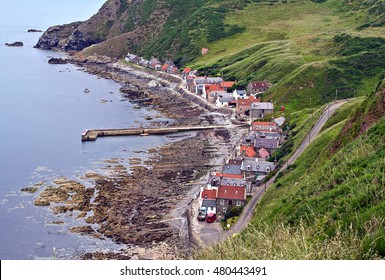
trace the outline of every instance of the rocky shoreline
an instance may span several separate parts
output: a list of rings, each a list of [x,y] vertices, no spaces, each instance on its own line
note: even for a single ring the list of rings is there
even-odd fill
[[[83,225],[71,228],[70,232],[87,235],[102,239],[107,238],[121,244],[127,244],[127,249],[116,252],[88,252],[78,258],[85,259],[171,259],[188,257],[192,249],[189,239],[186,218],[184,214],[188,206],[182,204],[188,195],[198,191],[199,186],[194,186],[194,182],[206,175],[208,171],[217,165],[213,159],[220,160],[227,154],[233,138],[228,129],[200,132],[194,136],[186,137],[158,148],[144,164],[135,166],[129,170],[122,166],[116,165],[112,168],[113,173],[110,177],[97,174],[87,174],[85,180],[92,182],[93,187],[87,188],[76,182],[56,181],[56,187],[47,186],[40,193],[34,204],[49,207],[54,214],[68,214],[83,222]],[[121,92],[125,98],[141,106],[149,106],[174,121],[160,125],[188,125],[220,123],[227,122],[227,117],[223,115],[213,114],[187,100],[173,90],[173,82],[150,75],[148,73],[122,69],[112,62],[101,60],[85,60],[72,56],[69,61],[83,67],[85,71],[105,78],[112,79],[122,84]],[[150,86],[155,79],[157,86]],[[132,158],[132,162],[141,163],[136,161]]]

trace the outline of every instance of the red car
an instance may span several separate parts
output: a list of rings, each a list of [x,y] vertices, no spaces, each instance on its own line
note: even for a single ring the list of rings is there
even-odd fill
[[[213,223],[216,219],[216,215],[215,213],[211,213],[207,215],[206,222],[209,223]]]

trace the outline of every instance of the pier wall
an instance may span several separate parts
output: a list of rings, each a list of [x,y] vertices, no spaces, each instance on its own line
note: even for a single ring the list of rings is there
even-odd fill
[[[138,128],[116,129],[91,129],[85,130],[81,136],[81,141],[96,141],[97,137],[120,136],[141,135],[145,134],[152,135],[158,135],[169,134],[173,133],[191,131],[204,130],[217,129],[224,128],[224,126],[192,126],[190,127],[177,127],[155,128]]]

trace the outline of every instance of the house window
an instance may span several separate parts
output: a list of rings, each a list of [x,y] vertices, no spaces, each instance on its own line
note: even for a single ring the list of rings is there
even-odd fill
[[[220,199],[220,205],[224,205],[224,199]]]
[[[237,206],[241,206],[242,205],[241,201],[238,200],[236,203]]]

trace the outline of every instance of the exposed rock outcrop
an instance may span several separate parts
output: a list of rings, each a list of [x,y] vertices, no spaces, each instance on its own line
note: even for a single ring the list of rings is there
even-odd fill
[[[22,188],[21,191],[24,192],[29,193],[33,193],[37,192],[38,188],[36,187],[25,187],[27,188]]]
[[[37,33],[44,32],[42,30],[32,29],[30,29],[26,32],[31,33]]]
[[[50,58],[48,61],[49,64],[67,64],[68,62],[68,60],[67,59],[59,58]]]
[[[18,42],[10,43],[6,43],[5,45],[9,47],[22,47],[24,44],[22,42],[16,41]]]
[[[78,27],[81,23],[82,22],[76,22],[72,23],[63,25],[50,27],[40,38],[38,42],[35,46],[35,48],[39,48],[47,50],[56,49],[64,49],[70,36]]]

